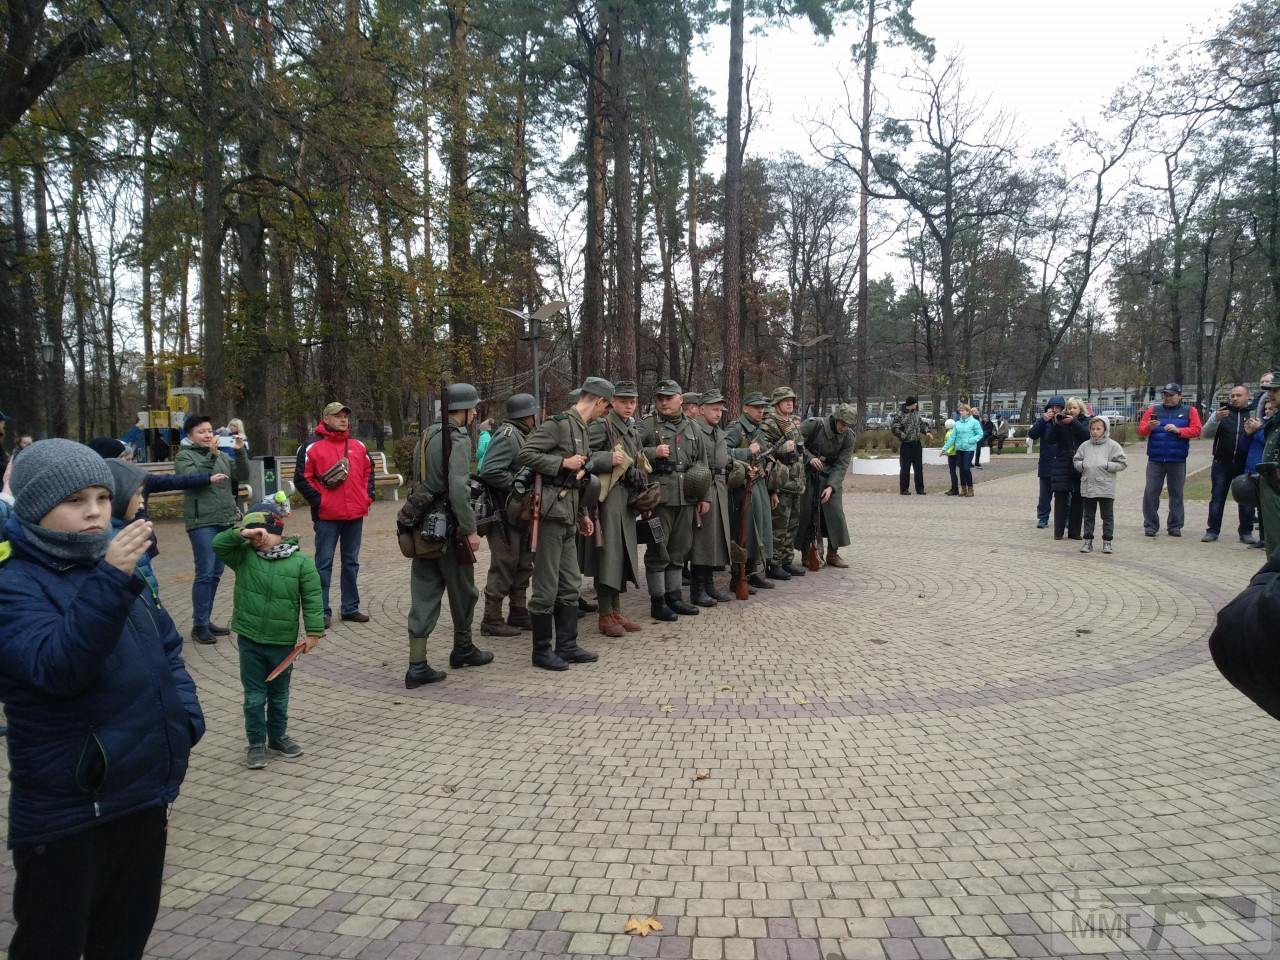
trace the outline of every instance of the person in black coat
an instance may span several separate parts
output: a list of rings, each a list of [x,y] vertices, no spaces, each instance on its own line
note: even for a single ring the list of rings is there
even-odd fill
[[[1276,555],[1252,579],[1247,587],[1218,613],[1217,625],[1209,639],[1209,646],[1215,665],[1229,682],[1274,718],[1280,719],[1280,657],[1276,656],[1276,625],[1280,620],[1280,554]]]
[[[1063,539],[1064,534],[1073,540],[1082,540],[1083,504],[1080,489],[1080,474],[1075,471],[1073,463],[1076,450],[1089,436],[1088,422],[1083,410],[1083,403],[1072,397],[1061,414],[1056,415],[1047,428],[1047,437],[1055,447],[1050,469],[1050,482],[1053,495],[1054,536],[1057,541]]]
[[[1037,507],[1037,527],[1042,529],[1048,526],[1052,496],[1052,466],[1057,453],[1050,432],[1055,417],[1065,409],[1066,401],[1062,396],[1054,395],[1045,406],[1042,416],[1033,423],[1028,432],[1028,438],[1039,443],[1038,472],[1040,489]]]

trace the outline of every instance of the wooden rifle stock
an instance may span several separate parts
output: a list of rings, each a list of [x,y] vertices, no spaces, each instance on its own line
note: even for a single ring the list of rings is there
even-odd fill
[[[543,490],[543,476],[535,471],[533,485],[531,511],[530,546],[531,552],[536,552],[538,543],[541,515],[541,502]]]
[[[809,466],[808,471],[813,489],[813,493],[810,523],[811,527],[807,544],[803,559],[804,566],[810,571],[820,570],[822,563],[819,546],[820,540],[821,510],[820,498],[821,494],[820,483],[821,477],[817,470]]]
[[[738,534],[738,544],[741,550],[742,559],[737,566],[735,588],[735,594],[738,600],[747,600],[750,594],[747,582],[746,565],[746,549],[751,493],[753,479],[748,472],[744,487]]]

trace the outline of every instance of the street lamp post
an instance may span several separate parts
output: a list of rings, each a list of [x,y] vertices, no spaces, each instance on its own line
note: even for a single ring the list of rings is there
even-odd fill
[[[1216,328],[1216,321],[1211,317],[1204,317],[1201,322],[1201,327],[1203,338],[1198,350],[1199,381],[1198,385],[1198,398],[1203,409],[1207,411],[1212,403],[1212,398],[1204,399],[1205,367],[1209,365],[1209,358],[1206,354],[1206,350],[1212,342]]]
[[[806,397],[807,393],[806,356],[807,349],[819,343],[831,338],[832,334],[824,334],[810,340],[801,342],[786,338],[780,338],[783,342],[799,349],[801,361],[801,391],[800,412],[803,419],[807,411]]]
[[[55,349],[54,344],[48,341],[42,341],[39,345],[41,359],[45,366],[46,402],[46,439],[54,436],[53,385],[53,367],[55,356]]]
[[[541,322],[554,316],[569,306],[568,302],[552,301],[527,315],[516,309],[501,307],[498,308],[522,321],[525,333],[520,334],[519,339],[530,342],[533,385],[533,395],[542,409],[542,387],[540,369],[540,332]]]
[[[1053,390],[1054,394],[1058,394],[1058,377],[1061,360],[1056,355],[1052,360],[1052,364],[1054,389]]]

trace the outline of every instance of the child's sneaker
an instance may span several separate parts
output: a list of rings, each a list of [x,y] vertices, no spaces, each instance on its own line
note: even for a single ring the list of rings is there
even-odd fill
[[[287,760],[292,760],[300,758],[303,754],[302,748],[287,735],[280,738],[269,741],[268,746],[272,754],[278,755]]]
[[[267,765],[266,744],[251,744],[247,747],[246,754],[246,767],[250,769],[264,769]]]
[[[1085,539],[1080,550],[1081,553],[1093,553],[1093,539]]]
[[[1112,554],[1113,552],[1112,541],[1104,541],[1102,551],[1105,554]]]

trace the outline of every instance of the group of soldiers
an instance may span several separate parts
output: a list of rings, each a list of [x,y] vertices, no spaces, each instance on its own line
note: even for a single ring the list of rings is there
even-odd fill
[[[411,558],[410,665],[404,683],[410,688],[444,679],[426,660],[427,638],[435,627],[446,591],[455,630],[450,667],[480,666],[494,658],[473,644],[472,621],[478,594],[473,576],[474,555],[483,531],[491,554],[480,633],[512,638],[532,631],[532,665],[557,672],[599,657],[579,643],[579,618],[598,609],[599,633],[616,638],[643,628],[624,614],[619,600],[629,585],[646,587],[653,621],[670,621],[755,593],[824,565],[846,567],[838,549],[850,543],[840,493],[854,447],[854,410],[844,404],[828,416],[800,422],[795,415],[796,397],[790,387],[746,395],[739,419],[725,427],[725,399],[719,390],[687,395],[672,379],[656,385],[653,413],[637,420],[638,392],[635,382],[587,377],[567,410],[538,422],[538,399],[526,393],[509,398],[504,422],[493,431],[476,478],[471,478],[470,426],[481,398],[472,384],[458,383],[446,388],[447,417],[424,434],[415,450],[414,485],[397,522],[402,551]],[[583,576],[593,578],[598,607],[582,595]],[[728,570],[728,591],[717,585],[715,574]],[[805,555],[806,565],[796,563],[796,550]]]

